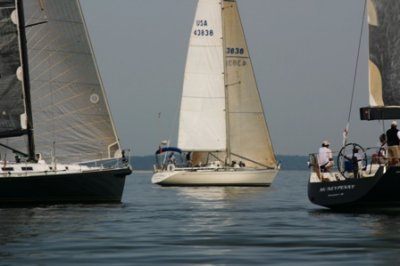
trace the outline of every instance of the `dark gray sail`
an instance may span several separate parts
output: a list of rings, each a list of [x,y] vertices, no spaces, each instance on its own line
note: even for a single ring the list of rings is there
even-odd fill
[[[21,64],[20,59],[18,31],[16,21],[15,2],[14,0],[3,0],[0,4],[0,138],[19,136],[25,133],[25,128],[26,126],[24,118],[25,110],[23,100],[23,90],[22,83],[17,77],[17,71]],[[14,23],[12,20],[12,16],[14,16]]]
[[[28,55],[34,132],[36,151],[42,155],[49,162],[55,155],[56,161],[64,163],[94,161],[121,157],[120,144],[113,123],[97,65],[83,16],[79,0],[24,0],[25,25]],[[7,140],[8,145],[19,150],[25,149],[26,142],[21,138]]]
[[[369,75],[370,85],[370,102],[369,107],[361,108],[361,119],[367,120],[388,119],[396,119],[400,118],[400,26],[400,1],[396,0],[368,0],[369,41],[370,49]]]

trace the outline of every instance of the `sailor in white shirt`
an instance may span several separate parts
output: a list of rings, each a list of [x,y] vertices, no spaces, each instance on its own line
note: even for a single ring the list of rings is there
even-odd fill
[[[333,162],[332,152],[330,148],[329,149],[330,143],[326,140],[322,142],[322,146],[319,149],[318,157],[318,161],[320,168],[322,172],[329,172],[333,166],[334,163]]]

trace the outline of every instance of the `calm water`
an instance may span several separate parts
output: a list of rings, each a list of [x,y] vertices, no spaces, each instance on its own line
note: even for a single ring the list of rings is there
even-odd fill
[[[0,209],[0,265],[178,265],[250,265],[254,264],[295,265],[398,265],[400,258],[400,212],[380,212],[355,214],[330,212],[309,204],[306,193],[308,172],[281,171],[271,188],[164,188],[150,184],[150,173],[135,173],[128,178],[124,196],[124,203],[120,205],[61,205],[44,208],[14,209]]]

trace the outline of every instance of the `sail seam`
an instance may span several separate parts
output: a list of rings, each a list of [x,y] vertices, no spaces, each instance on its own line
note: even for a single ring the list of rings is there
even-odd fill
[[[223,97],[207,97],[203,96],[205,97],[199,96],[185,96],[185,95],[182,97],[186,98],[190,98],[205,99],[225,99],[225,97],[221,96]]]
[[[264,113],[260,111],[250,112],[242,112],[237,111],[233,112],[229,112],[229,114],[262,114]]]
[[[245,59],[249,59],[249,57],[247,56],[226,56],[226,58],[236,58]]]
[[[212,45],[206,44],[208,45],[194,44],[189,45],[192,47],[212,47],[221,48],[221,45],[215,44],[217,45]]]

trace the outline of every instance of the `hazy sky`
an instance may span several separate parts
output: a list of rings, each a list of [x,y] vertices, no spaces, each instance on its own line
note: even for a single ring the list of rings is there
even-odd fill
[[[363,0],[238,0],[239,8],[274,147],[277,154],[290,155],[304,155],[316,151],[324,139],[330,140],[334,149],[339,149],[348,115],[362,21]],[[176,140],[180,98],[189,37],[195,13],[197,0],[81,0],[100,69],[119,136],[124,147],[132,149],[134,155],[148,155],[153,153],[162,139]],[[360,60],[356,78],[356,94],[350,128],[350,139],[364,146],[376,145],[382,126],[377,122],[359,121],[359,107],[368,104],[368,78],[367,74],[368,44],[365,26]]]

